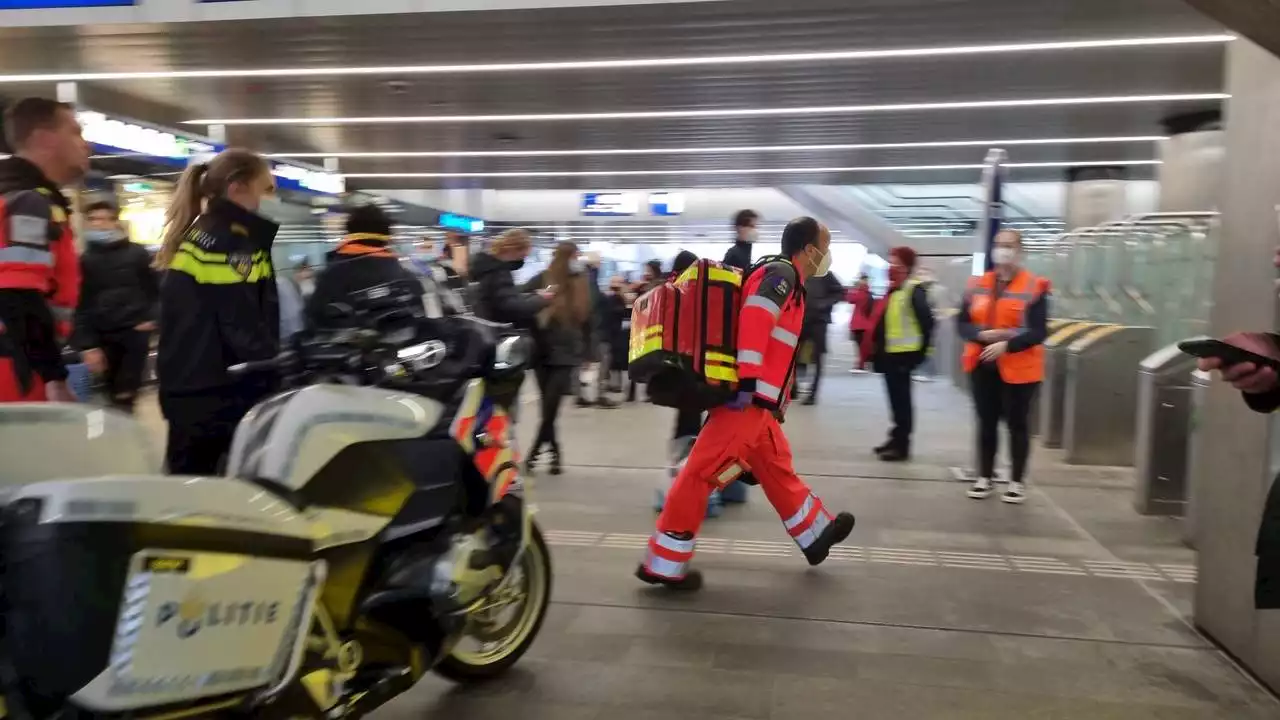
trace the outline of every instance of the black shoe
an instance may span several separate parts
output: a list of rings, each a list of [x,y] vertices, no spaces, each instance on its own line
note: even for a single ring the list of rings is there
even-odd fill
[[[576,401],[576,407],[581,408],[588,408],[593,407],[593,403],[580,397]]]
[[[703,584],[702,574],[697,570],[689,570],[683,578],[673,579],[650,573],[642,563],[635,572],[635,576],[646,584],[662,586],[674,590],[692,592],[700,590]]]
[[[811,406],[816,405],[816,399],[814,396],[810,395],[802,401],[801,405],[807,406]]]
[[[618,404],[609,398],[601,397],[596,404],[599,407],[603,409],[616,409],[618,406]]]
[[[542,452],[541,445],[537,445],[531,449],[526,458],[524,465],[525,472],[530,475],[536,474],[537,469],[536,464],[538,459]]]
[[[893,440],[891,439],[886,441],[882,444],[873,448],[873,454],[879,455],[884,453],[893,448],[894,444]]]
[[[549,473],[552,475],[561,475],[563,471],[561,464],[561,454],[558,444],[552,444],[550,447],[550,454]]]
[[[908,462],[910,459],[910,451],[893,447],[877,454],[880,461],[887,462]]]
[[[855,525],[856,519],[851,513],[841,512],[828,525],[814,543],[803,551],[810,565],[815,566],[820,564],[827,559],[830,549],[835,545],[843,541],[848,537]]]

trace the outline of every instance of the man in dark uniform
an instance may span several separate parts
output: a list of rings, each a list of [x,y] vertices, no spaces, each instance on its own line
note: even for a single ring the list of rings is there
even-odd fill
[[[306,312],[309,324],[323,324],[327,308],[334,303],[348,303],[353,295],[370,288],[401,280],[418,280],[403,264],[400,257],[392,248],[391,221],[375,203],[354,208],[349,214],[346,224],[346,234],[338,247],[330,253],[327,265],[317,277],[314,291],[308,301]],[[421,288],[416,281],[413,286]]]
[[[726,253],[723,260],[723,264],[730,267],[734,267],[745,272],[752,265],[752,246],[757,238],[757,226],[759,215],[754,210],[746,209],[738,212],[734,220],[735,243]]]

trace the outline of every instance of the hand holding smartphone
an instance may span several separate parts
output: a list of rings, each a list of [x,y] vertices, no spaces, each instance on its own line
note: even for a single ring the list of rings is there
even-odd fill
[[[1275,390],[1280,379],[1280,350],[1268,334],[1261,333],[1239,333],[1224,340],[1206,338],[1184,341],[1178,344],[1180,350],[1200,359],[1198,365],[1201,370],[1219,370],[1224,380],[1231,383],[1235,388],[1248,393],[1260,393]]]

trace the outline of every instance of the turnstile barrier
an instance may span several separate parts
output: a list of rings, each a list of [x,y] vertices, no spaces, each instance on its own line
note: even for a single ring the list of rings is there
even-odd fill
[[[1066,352],[1067,368],[1066,399],[1063,423],[1063,445],[1066,463],[1084,465],[1131,466],[1134,460],[1137,416],[1137,388],[1136,375],[1139,364],[1151,351],[1155,336],[1155,328],[1112,325],[1092,328],[1071,343]]]
[[[1179,516],[1184,514],[1187,494],[1188,456],[1193,400],[1191,372],[1195,367],[1195,360],[1179,350],[1176,344],[1170,344],[1156,351],[1143,360],[1139,367],[1135,465],[1137,473],[1134,502],[1135,509],[1141,514]]]
[[[1040,437],[1041,443],[1048,448],[1061,448],[1062,444],[1066,397],[1066,351],[1071,342],[1092,328],[1106,326],[1101,324],[1088,321],[1067,321],[1048,337],[1045,343],[1045,363],[1043,383],[1039,393],[1036,429],[1035,434]]]

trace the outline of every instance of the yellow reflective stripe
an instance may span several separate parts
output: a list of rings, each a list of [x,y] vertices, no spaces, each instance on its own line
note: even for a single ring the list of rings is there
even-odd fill
[[[647,340],[651,336],[661,335],[663,330],[663,325],[652,325],[644,328],[643,335]]]
[[[186,273],[201,284],[225,285],[257,282],[274,276],[269,262],[265,260],[253,263],[248,273],[243,275],[225,263],[202,262],[184,248],[180,248],[170,265],[170,269]]]
[[[735,367],[716,365],[706,365],[704,369],[705,376],[710,379],[728,382],[738,382],[738,374]]]
[[[706,360],[729,364],[735,364],[736,360],[735,356],[727,354],[711,351],[706,351],[705,356]]]
[[[663,342],[661,337],[656,337],[640,343],[632,343],[629,349],[629,361],[633,361],[652,352],[662,349]]]
[[[709,280],[715,282],[728,282],[736,285],[740,285],[742,279],[740,274],[735,271],[723,268],[711,267],[709,270]]]

